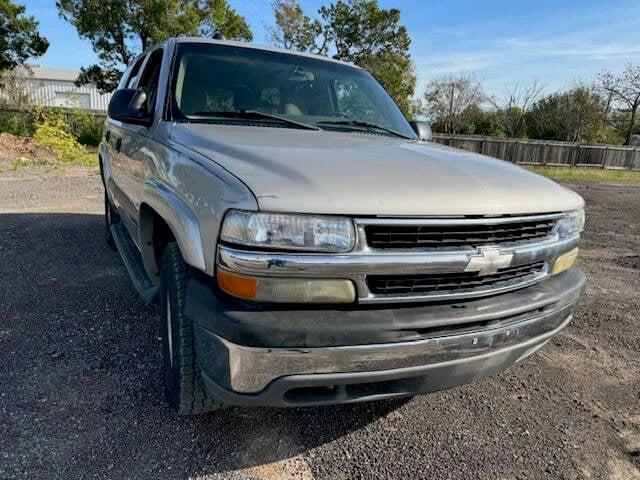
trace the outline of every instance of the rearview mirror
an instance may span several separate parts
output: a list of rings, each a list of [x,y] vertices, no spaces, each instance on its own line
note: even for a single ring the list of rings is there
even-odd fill
[[[108,111],[108,116],[112,119],[127,123],[147,126],[151,124],[151,118],[147,106],[147,95],[143,90],[133,89],[122,89],[115,92],[109,104]]]
[[[409,122],[411,126],[421,141],[432,141],[433,137],[431,128],[428,122],[420,121],[414,121]]]
[[[301,66],[296,66],[294,71],[292,75],[288,79],[289,81],[296,82],[307,82],[314,81],[315,77],[313,73],[305,70]]]

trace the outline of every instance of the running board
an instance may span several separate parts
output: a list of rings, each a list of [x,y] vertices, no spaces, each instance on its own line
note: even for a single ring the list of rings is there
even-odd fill
[[[119,253],[123,261],[135,289],[145,303],[152,304],[159,288],[152,282],[147,274],[143,264],[141,255],[120,221],[112,225],[110,229]]]

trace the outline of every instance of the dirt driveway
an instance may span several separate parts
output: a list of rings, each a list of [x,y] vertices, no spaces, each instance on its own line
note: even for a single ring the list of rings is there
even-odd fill
[[[97,175],[76,172],[74,178],[36,174],[0,173],[0,474],[0,478],[59,479],[92,478],[135,479],[203,478],[270,479],[424,478],[435,479],[640,479],[640,188],[597,185],[572,185],[587,201],[588,222],[580,261],[590,285],[570,327],[537,354],[500,375],[465,387],[403,401],[372,403],[341,407],[288,410],[269,409],[237,410],[184,419],[173,415],[162,400],[157,313],[135,297],[120,259],[103,244],[102,191]]]

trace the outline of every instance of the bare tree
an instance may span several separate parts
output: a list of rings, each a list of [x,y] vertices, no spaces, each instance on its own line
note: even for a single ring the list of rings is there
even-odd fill
[[[470,73],[463,72],[456,75],[447,75],[431,81],[427,86],[424,98],[426,112],[434,122],[440,124],[445,133],[457,134],[467,122],[465,115],[472,107],[478,107],[484,100],[484,94],[481,86]]]
[[[0,76],[0,106],[8,108],[21,110],[28,108],[31,104],[31,98],[28,86],[28,81],[33,75],[31,68],[27,65],[19,65],[12,69],[4,71]]]
[[[627,64],[623,72],[617,75],[605,70],[601,72],[598,76],[602,90],[607,93],[609,101],[608,105],[617,106],[619,111],[628,114],[628,120],[624,128],[625,144],[628,145],[634,132],[638,111],[640,108],[640,65]]]
[[[511,85],[506,86],[502,92],[489,98],[489,101],[498,113],[503,129],[508,137],[521,137],[525,135],[526,129],[526,122],[527,116],[535,103],[545,89],[545,85],[537,80],[532,81],[529,85],[522,82],[517,82]]]

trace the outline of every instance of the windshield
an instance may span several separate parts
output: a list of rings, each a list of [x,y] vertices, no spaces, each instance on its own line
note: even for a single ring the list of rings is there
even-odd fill
[[[304,126],[321,128],[326,130],[355,131],[415,138],[415,134],[399,109],[388,94],[368,72],[351,66],[292,54],[224,45],[188,43],[178,45],[173,82],[173,115],[177,120],[254,125],[258,123],[268,126],[299,128]]]

